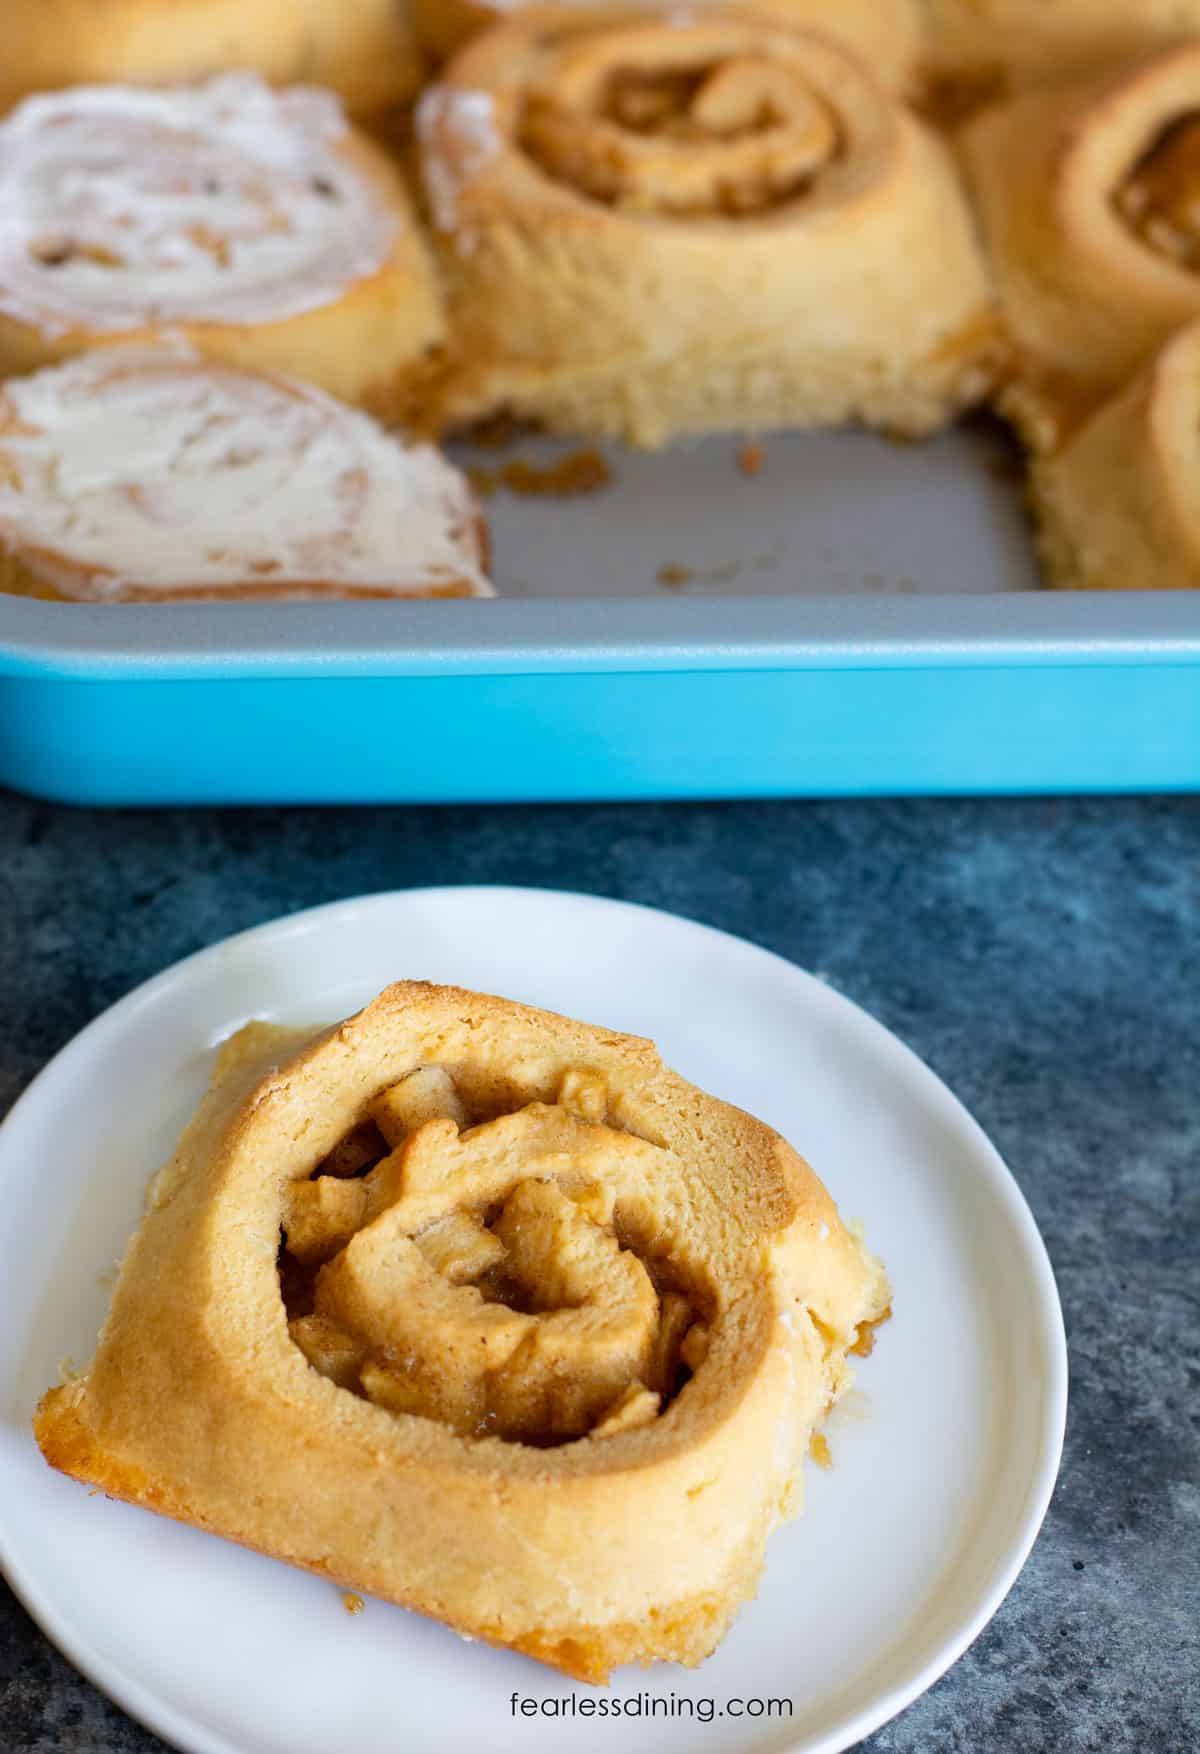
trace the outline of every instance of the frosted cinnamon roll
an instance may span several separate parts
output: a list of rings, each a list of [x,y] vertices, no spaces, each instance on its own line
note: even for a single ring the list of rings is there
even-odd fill
[[[0,394],[0,589],[28,596],[102,602],[488,596],[484,527],[464,478],[429,446],[407,446],[367,416],[299,383],[209,364],[184,349],[109,348],[6,384]]]
[[[825,0],[755,0],[754,11],[798,28],[815,30],[834,38],[859,56],[881,82],[894,86],[905,84],[923,57],[925,34],[919,0],[842,0],[834,7]],[[516,8],[511,0],[413,0],[413,25],[423,46],[438,60],[444,60],[485,29],[506,19]],[[695,0],[685,11],[700,16],[720,0]],[[645,10],[669,10],[669,0],[662,0],[662,4]],[[613,0],[612,11],[621,11],[620,0]]]
[[[1064,81],[1127,61],[1200,34],[1200,0],[1051,0],[925,0],[928,22],[928,56],[935,73],[972,83],[981,91]]]
[[[1055,454],[1035,461],[1032,482],[1042,557],[1049,584],[1076,589],[1200,589],[1200,323],[1193,323],[1176,335],[1122,391],[1095,413]]]
[[[91,86],[28,99],[0,124],[0,372],[23,372],[94,345],[179,332],[212,358],[302,376],[348,401],[377,404],[382,412],[403,407],[442,334],[441,308],[432,267],[398,171],[381,150],[348,126],[334,97],[305,87],[276,92],[252,75],[228,75],[196,87],[163,90]]]
[[[31,0],[4,8],[5,52],[0,67],[0,107],[7,108],[31,93],[90,83],[157,85],[201,79],[230,70],[251,71],[278,83],[309,81],[335,89],[355,112],[373,111],[411,97],[421,82],[422,67],[404,0]]]
[[[1037,449],[1053,448],[1094,407],[1138,370],[1173,331],[1200,313],[1200,48],[1199,43],[1165,53],[1118,76],[1024,94],[978,118],[962,136],[964,157],[994,269],[1004,322],[1014,350],[1018,373],[1003,402]]]
[[[860,421],[910,434],[931,433],[986,390],[996,354],[989,290],[966,203],[944,144],[887,95],[857,60],[831,41],[744,13],[655,17],[551,9],[525,14],[469,43],[418,107],[423,167],[451,301],[454,363],[443,404],[451,421],[505,409],[560,430],[615,435],[651,447],[678,433]]]

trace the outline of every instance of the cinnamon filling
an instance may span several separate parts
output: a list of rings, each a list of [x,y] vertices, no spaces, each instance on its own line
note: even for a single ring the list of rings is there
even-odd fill
[[[312,1367],[338,1385],[391,1412],[437,1420],[465,1437],[495,1436],[544,1448],[584,1437],[608,1438],[654,1421],[705,1359],[712,1299],[642,1237],[621,1206],[620,1187],[662,1149],[604,1124],[607,1094],[602,1081],[590,1073],[567,1073],[556,1104],[537,1104],[486,1119],[469,1113],[448,1073],[432,1066],[412,1073],[374,1099],[369,1117],[345,1136],[309,1179],[286,1188],[278,1280],[291,1338]]]
[[[841,152],[840,130],[831,109],[797,69],[751,49],[700,65],[617,65],[587,90],[557,91],[550,82],[530,97],[522,132],[522,146],[548,175],[605,204],[632,212],[663,212],[685,216],[759,214],[798,197]]]
[[[1200,270],[1200,116],[1193,113],[1170,125],[1137,164],[1115,196],[1116,208],[1124,221],[1147,246],[1176,265],[1190,271]]]

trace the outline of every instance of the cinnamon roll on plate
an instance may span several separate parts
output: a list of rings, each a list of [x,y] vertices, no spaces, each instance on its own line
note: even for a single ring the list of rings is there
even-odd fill
[[[301,376],[340,397],[388,415],[404,413],[444,332],[433,268],[399,171],[381,149],[349,125],[331,94],[299,87],[277,92],[252,75],[230,74],[195,87],[155,90],[117,86],[83,87],[29,98],[0,124],[0,374],[28,371],[87,348],[118,341],[146,342],[171,331],[223,362]]]
[[[768,1126],[693,1087],[661,1063],[652,1043],[461,989],[401,981],[348,1021],[314,1033],[252,1022],[221,1049],[210,1090],[149,1194],[90,1370],[42,1398],[34,1430],[49,1463],[100,1490],[231,1539],[599,1684],[621,1662],[702,1661],[755,1590],[771,1530],[800,1507],[803,1464],[814,1429],[852,1382],[851,1354],[866,1352],[890,1305],[888,1281],[809,1166]]]
[[[94,603],[490,596],[483,520],[465,479],[429,446],[408,446],[364,415],[301,383],[210,364],[184,348],[113,347],[7,383],[0,392],[0,589],[23,595]]]

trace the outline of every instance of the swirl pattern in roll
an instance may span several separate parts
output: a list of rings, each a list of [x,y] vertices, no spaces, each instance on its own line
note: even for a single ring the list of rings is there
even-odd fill
[[[761,15],[775,17],[794,28],[812,29],[839,41],[862,59],[882,82],[897,87],[908,83],[924,59],[927,43],[920,0],[841,0],[832,8],[826,0],[757,0],[754,10]],[[434,57],[444,61],[478,33],[506,20],[516,8],[509,0],[413,0],[413,22],[420,40]],[[699,0],[688,10],[697,15],[719,6],[719,0]],[[629,12],[628,4],[612,0],[612,13]],[[668,11],[668,0],[646,10]],[[594,0],[589,9],[597,10]]]
[[[846,1228],[818,1179],[776,1133],[664,1069],[650,1043],[459,989],[400,983],[346,1023],[312,1037],[251,1024],[223,1050],[212,1089],[151,1192],[90,1371],[42,1400],[37,1438],[52,1464],[100,1488],[422,1612],[595,1682],[622,1661],[701,1660],[755,1586],[769,1532],[799,1501],[799,1472],[814,1426],[849,1383],[848,1353],[865,1350],[890,1297],[882,1268]]]
[[[34,92],[88,84],[160,85],[204,79],[226,71],[250,71],[279,84],[301,82],[323,85],[337,92],[355,113],[373,113],[410,98],[421,84],[422,66],[404,0],[33,0],[4,8],[4,55],[0,63],[0,108],[6,109]]]
[[[561,10],[529,12],[471,42],[422,101],[418,118],[425,175],[445,268],[457,365],[445,396],[448,418],[470,418],[502,407],[562,430],[614,435],[652,446],[677,433],[860,421],[906,433],[927,434],[985,392],[996,360],[990,292],[964,197],[945,145],[877,84],[860,62],[833,41],[739,12],[627,17]]]
[[[1048,583],[1068,589],[1200,589],[1200,322],[1177,333],[1125,388],[1084,422],[1057,452],[1034,461],[1032,482],[1041,553]]]
[[[983,115],[965,131],[963,148],[996,278],[1004,322],[1015,354],[1017,376],[1003,403],[1038,450],[1051,449],[1150,358],[1173,331],[1200,314],[1200,43],[1167,52],[1116,76],[1027,93]]]
[[[464,478],[429,446],[407,446],[366,415],[300,383],[206,363],[186,349],[107,348],[7,384],[0,395],[0,589],[27,595],[101,602],[490,595],[480,515]]]
[[[925,0],[928,17],[928,56],[933,68],[940,74],[957,75],[982,90],[1059,82],[1124,63],[1200,34],[1200,0],[1048,0]]]
[[[205,352],[233,363],[293,372],[351,401],[396,402],[441,335],[441,313],[433,272],[398,172],[383,152],[350,128],[330,94],[298,88],[276,93],[252,75],[228,75],[200,86],[169,90],[87,87],[30,98],[0,124],[0,367],[23,371],[94,344],[180,331]]]

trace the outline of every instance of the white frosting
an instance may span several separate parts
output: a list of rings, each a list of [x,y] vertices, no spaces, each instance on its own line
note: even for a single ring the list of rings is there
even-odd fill
[[[37,551],[38,574],[67,594],[110,598],[126,586],[169,593],[253,584],[277,590],[321,582],[407,594],[465,579],[479,596],[493,594],[480,569],[472,497],[463,477],[430,446],[406,446],[366,416],[307,386],[203,364],[186,349],[110,348],[6,385],[7,414],[18,430],[0,431],[0,536],[10,547]],[[84,572],[82,577],[54,563],[57,556]]]
[[[341,108],[333,95],[301,87],[277,93],[253,75],[231,74],[194,87],[158,90],[87,86],[28,99],[0,124],[0,310],[53,336],[83,323],[97,331],[120,331],[160,322],[203,320],[237,323],[280,320],[337,300],[352,282],[377,271],[390,251],[396,220],[338,146],[347,131]]]
[[[489,93],[436,85],[429,87],[416,107],[415,128],[422,150],[422,169],[434,224],[441,232],[453,232],[458,224],[459,195],[464,186],[480,172],[501,147],[501,137],[496,122],[494,98]]]

